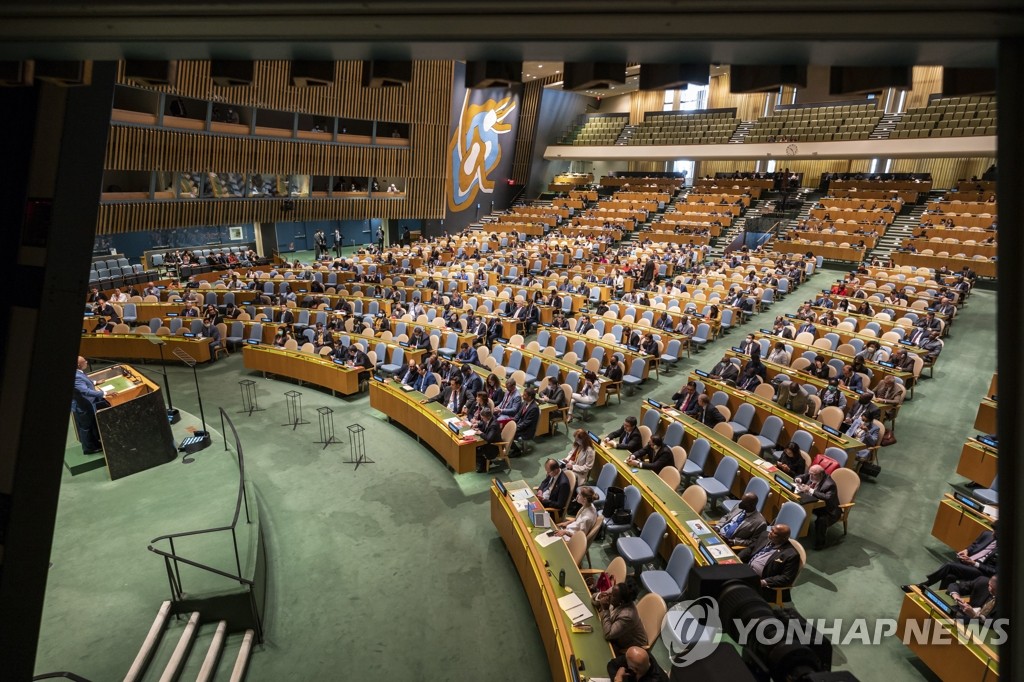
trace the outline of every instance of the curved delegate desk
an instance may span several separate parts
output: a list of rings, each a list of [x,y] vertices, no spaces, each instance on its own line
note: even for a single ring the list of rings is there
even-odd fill
[[[418,391],[406,391],[398,381],[375,379],[370,382],[370,406],[388,416],[389,421],[396,421],[416,436],[418,441],[427,443],[458,474],[476,470],[476,448],[485,441],[475,436],[466,438],[455,435],[448,427],[447,421],[456,417],[440,402],[420,403],[426,397]]]
[[[534,529],[522,501],[519,509],[511,496],[518,490],[530,488],[523,480],[506,484],[509,495],[503,494],[493,483],[490,490],[491,518],[518,571],[535,617],[548,659],[552,678],[556,682],[570,682],[581,678],[573,666],[582,661],[588,671],[603,677],[608,661],[614,656],[611,647],[605,639],[583,577],[568,551],[567,543],[560,539],[542,548],[534,538],[545,535],[547,529]],[[558,603],[558,599],[569,595],[569,590],[579,597],[593,615],[584,622],[594,627],[591,633],[573,633],[571,620]],[[560,586],[557,575],[565,570],[565,588]]]
[[[265,377],[267,373],[290,378],[332,390],[332,394],[352,395],[359,392],[359,383],[358,378],[361,371],[368,371],[333,362],[318,355],[299,351],[293,351],[271,346],[247,344],[243,346],[243,361],[246,369],[261,371]]]
[[[163,351],[162,358],[167,361],[178,362],[173,350],[180,348],[189,355],[199,364],[211,361],[210,346],[210,339],[190,338],[176,335],[112,334],[83,334],[80,345],[80,355],[87,358],[132,359],[161,360],[160,345],[149,339],[161,339],[167,347]]]
[[[942,682],[996,682],[999,678],[999,662],[997,645],[991,641],[1001,635],[997,628],[986,632],[973,625],[968,627],[952,618],[951,603],[945,595],[913,585],[905,594],[898,618],[896,634]],[[940,630],[941,640],[936,633],[936,628]],[[913,626],[908,627],[908,622],[914,622]],[[915,633],[926,633],[919,637]]]

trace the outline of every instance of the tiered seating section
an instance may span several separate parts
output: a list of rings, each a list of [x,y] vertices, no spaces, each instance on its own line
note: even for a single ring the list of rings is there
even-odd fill
[[[628,145],[669,145],[692,144],[720,144],[728,142],[739,122],[736,118],[735,110],[721,112],[685,114],[675,113],[660,113],[648,114],[633,136],[629,140]]]
[[[782,142],[859,140],[867,139],[878,123],[881,116],[874,103],[870,104],[812,107],[807,107],[779,110],[771,115],[758,120],[744,141],[752,143]]]
[[[575,146],[608,145],[614,144],[628,121],[628,117],[624,114],[620,116],[589,116],[583,126],[575,128],[563,143]]]
[[[903,241],[903,251],[892,254],[896,264],[932,267],[944,267],[958,272],[965,266],[983,276],[995,276],[995,259],[997,255],[997,205],[994,192],[985,200],[963,200],[964,193],[949,193],[938,201],[930,202],[911,238]]]
[[[954,137],[984,135],[996,135],[996,99],[988,97],[972,96],[935,99],[927,107],[908,109],[891,134],[890,138]]]

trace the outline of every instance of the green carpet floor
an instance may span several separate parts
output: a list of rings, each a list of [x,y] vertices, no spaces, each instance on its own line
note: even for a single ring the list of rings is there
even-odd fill
[[[249,680],[334,680],[357,674],[360,679],[429,680],[542,680],[550,678],[541,641],[517,574],[488,518],[488,477],[474,474],[454,475],[410,434],[387,424],[363,396],[337,400],[321,390],[255,376],[262,412],[242,415],[238,380],[247,376],[238,355],[199,369],[207,416],[221,406],[233,416],[245,449],[248,473],[260,496],[270,555],[267,644],[252,657]],[[69,669],[96,681],[123,677],[168,589],[161,559],[145,551],[148,540],[161,533],[210,526],[222,521],[224,508],[233,505],[232,459],[216,444],[188,467],[176,462],[112,483],[103,469],[64,478],[36,671]],[[846,538],[833,526],[833,546],[811,554],[794,595],[796,608],[807,618],[896,617],[903,597],[898,585],[920,579],[949,551],[929,535],[938,500],[945,491],[995,366],[995,293],[977,290],[957,320],[934,378],[922,383],[899,417],[897,445],[882,450],[880,479],[862,485]],[[931,676],[901,643],[891,639],[880,646],[836,646],[836,668],[851,670],[862,680],[921,680]],[[595,412],[589,428],[604,433],[638,410],[643,397],[667,400],[691,368],[709,368],[740,333],[735,331],[657,382],[652,378],[636,396]],[[567,450],[563,434],[541,440],[529,456],[513,460],[512,478],[539,482],[544,458]],[[356,469],[342,462],[349,454],[345,426],[356,423],[365,426],[368,453],[377,463]],[[794,311],[808,294],[835,277],[826,271],[751,324],[760,328],[775,314]],[[322,405],[335,409],[335,426],[345,443],[321,449],[315,409]],[[198,415],[189,371],[171,368],[175,405]],[[307,426],[287,427],[283,392],[300,389]],[[592,551],[596,566],[608,557]],[[156,367],[137,365],[156,378]]]

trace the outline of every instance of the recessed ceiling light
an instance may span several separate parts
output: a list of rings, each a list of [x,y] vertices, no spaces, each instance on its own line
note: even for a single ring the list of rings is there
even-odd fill
[[[538,68],[543,68],[543,67],[542,63],[541,65],[538,65]]]

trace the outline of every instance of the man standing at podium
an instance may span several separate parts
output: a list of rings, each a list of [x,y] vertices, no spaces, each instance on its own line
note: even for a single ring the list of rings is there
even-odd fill
[[[72,409],[84,454],[94,454],[102,452],[102,448],[95,413],[98,408],[110,406],[104,398],[104,393],[96,387],[94,381],[84,372],[88,365],[85,359],[79,355],[74,383]]]

